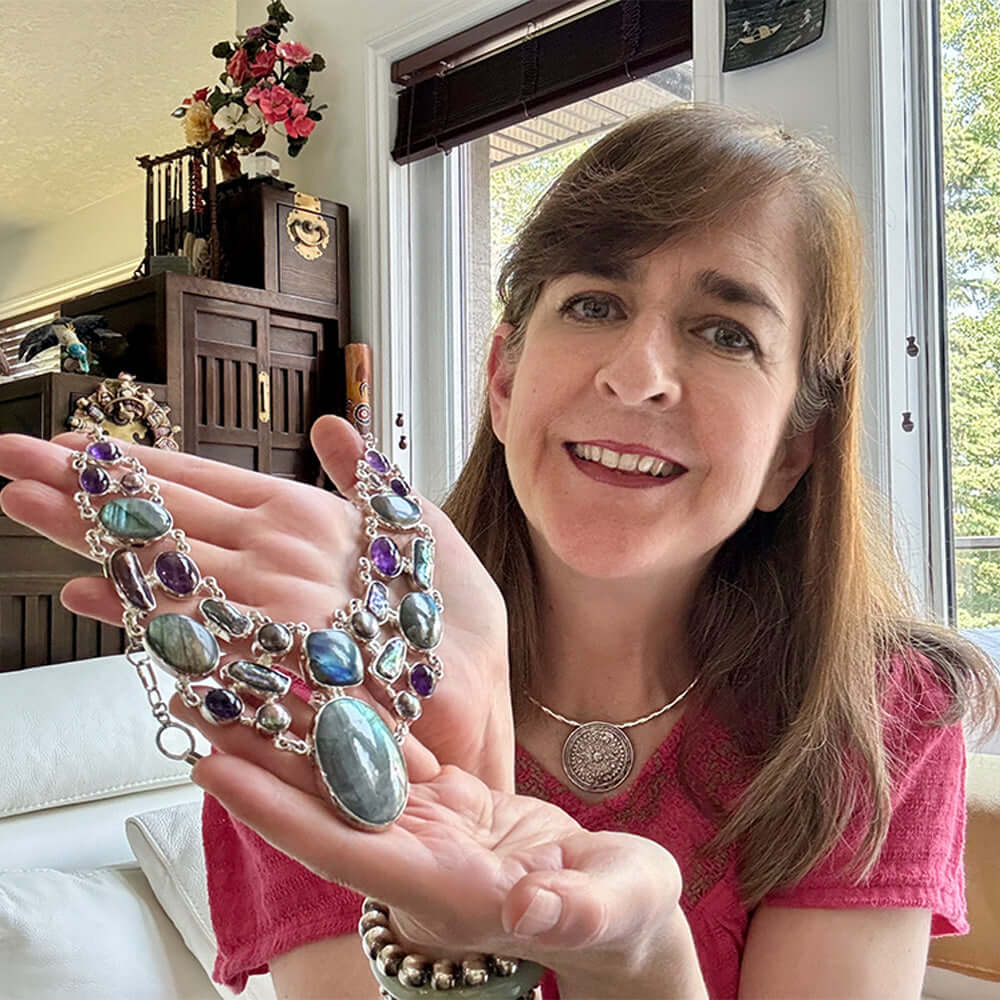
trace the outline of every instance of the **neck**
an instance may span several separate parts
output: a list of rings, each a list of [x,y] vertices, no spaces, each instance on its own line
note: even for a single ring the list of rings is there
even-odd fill
[[[626,722],[654,711],[678,696],[694,678],[698,670],[689,656],[685,625],[702,569],[651,584],[649,580],[597,579],[579,574],[556,558],[543,544],[535,547],[541,596],[542,618],[541,626],[542,654],[529,679],[529,693],[548,708],[579,721]]]

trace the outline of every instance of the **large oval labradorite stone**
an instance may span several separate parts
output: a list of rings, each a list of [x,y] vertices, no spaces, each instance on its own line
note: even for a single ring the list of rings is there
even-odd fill
[[[172,516],[162,505],[143,498],[128,497],[113,500],[105,504],[99,512],[99,519],[103,527],[116,538],[131,542],[149,542],[163,537],[172,527]]]
[[[416,648],[423,650],[430,650],[436,647],[440,641],[442,629],[441,615],[432,597],[427,594],[419,592],[411,592],[406,594],[399,604],[398,613],[400,628],[409,643]]]
[[[413,500],[399,496],[393,493],[376,495],[370,499],[371,506],[380,519],[392,525],[405,528],[411,527],[419,522],[421,514],[419,505]]]
[[[311,631],[306,637],[305,646],[308,669],[316,683],[323,686],[348,687],[360,684],[364,678],[364,665],[359,647],[346,633],[338,629]]]
[[[346,697],[327,702],[317,713],[313,731],[316,761],[322,787],[350,822],[363,828],[380,828],[392,824],[405,808],[408,792],[408,778],[402,753],[388,728],[374,709],[357,699]]]
[[[143,646],[157,664],[177,678],[197,680],[208,676],[216,669],[220,656],[220,649],[214,636],[202,625],[188,616],[175,613],[166,613],[157,616],[150,621],[143,636]]]

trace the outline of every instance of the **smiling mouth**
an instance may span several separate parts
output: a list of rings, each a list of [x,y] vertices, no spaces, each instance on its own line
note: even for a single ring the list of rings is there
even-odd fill
[[[675,478],[687,470],[681,465],[647,455],[641,455],[630,453],[619,453],[601,446],[571,442],[566,445],[568,451],[578,462],[625,475],[634,479],[656,479],[667,480]]]

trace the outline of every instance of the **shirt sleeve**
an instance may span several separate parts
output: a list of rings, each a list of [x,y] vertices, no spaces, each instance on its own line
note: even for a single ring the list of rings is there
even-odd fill
[[[270,958],[314,941],[356,932],[363,897],[356,892],[323,879],[266,842],[249,827],[232,817],[215,798],[205,795],[202,813],[202,832],[210,913],[218,949],[212,979],[239,993],[245,989],[249,975],[268,973]],[[296,678],[291,689],[306,699],[310,690]]]
[[[961,723],[945,726],[933,724],[948,705],[948,695],[927,659],[912,651],[905,662],[901,656],[892,657],[886,701],[884,731],[893,777],[891,792],[891,818],[886,840],[872,873],[859,884],[845,870],[865,833],[865,818],[860,814],[851,821],[840,843],[795,886],[774,892],[763,901],[770,905],[824,908],[915,908],[931,910],[931,936],[968,933],[964,872],[966,747]]]

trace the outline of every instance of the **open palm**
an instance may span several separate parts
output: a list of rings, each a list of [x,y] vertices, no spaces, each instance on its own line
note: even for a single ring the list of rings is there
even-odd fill
[[[359,511],[328,491],[182,454],[134,446],[128,448],[159,483],[166,506],[191,543],[191,555],[203,573],[216,578],[232,602],[259,610],[276,621],[305,623],[311,628],[328,628],[331,614],[361,594],[357,568],[364,538]],[[417,734],[441,762],[458,762],[497,788],[512,788],[513,735],[506,661],[506,619],[503,601],[496,585],[448,519],[428,501],[421,500],[424,518],[434,531],[437,549],[435,584],[445,600],[446,626],[439,651],[446,673],[417,726]],[[0,475],[13,479],[0,498],[5,513],[68,548],[87,555],[83,522],[71,497],[79,488],[68,449],[81,449],[87,441],[80,435],[63,435],[51,442],[18,435],[1,435],[0,440]],[[325,416],[314,425],[311,442],[326,472],[345,492],[354,485],[356,463],[363,451],[362,439],[344,420]],[[120,622],[122,605],[110,582],[100,576],[71,580],[61,598],[70,611],[110,623]],[[167,610],[186,610],[173,601]]]

